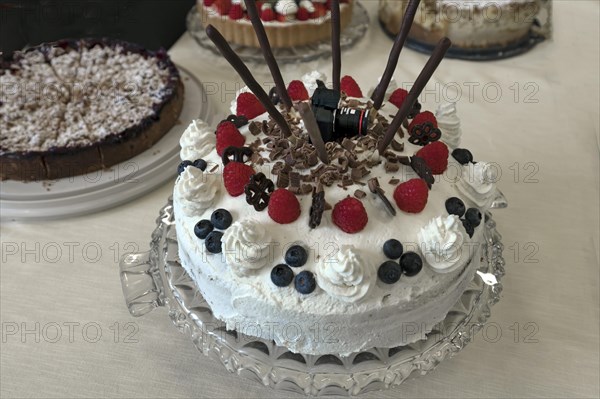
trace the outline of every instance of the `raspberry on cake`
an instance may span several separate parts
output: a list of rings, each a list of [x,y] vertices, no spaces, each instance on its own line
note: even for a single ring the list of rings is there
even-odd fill
[[[223,188],[213,194],[212,185],[202,183],[212,175],[189,165],[175,183],[174,210],[180,261],[210,305],[213,314],[232,330],[238,325],[272,323],[284,326],[294,322],[304,332],[316,323],[335,326],[335,341],[318,340],[305,333],[290,341],[283,331],[263,328],[255,334],[295,352],[314,355],[337,354],[346,355],[372,347],[393,348],[422,339],[447,313],[467,288],[481,262],[481,244],[485,242],[482,215],[488,210],[490,194],[496,191],[487,178],[490,172],[483,162],[461,166],[440,139],[424,146],[404,139],[398,132],[404,120],[413,121],[416,99],[450,44],[443,40],[398,110],[394,105],[375,107],[375,102],[358,95],[359,86],[352,78],[341,78],[340,70],[334,67],[334,89],[328,89],[318,73],[308,74],[287,85],[280,79],[276,91],[289,93],[293,104],[274,103],[216,29],[209,27],[206,33],[231,63],[265,110],[238,128],[246,142],[236,152],[248,154],[235,160],[219,156],[216,146],[203,161],[223,166]],[[449,162],[459,168],[472,168],[473,182],[465,179],[455,184],[445,179],[433,180],[432,172],[443,172]],[[209,216],[218,209],[226,209],[235,221],[223,234],[209,228],[220,223]],[[190,213],[186,198],[212,196],[213,207]],[[409,337],[397,332],[408,323],[417,328]],[[245,107],[247,95],[240,93],[233,108]],[[266,56],[273,76],[278,72],[277,64]],[[429,113],[420,118],[432,125]],[[383,87],[388,85],[390,76],[382,78]],[[340,48],[333,43],[334,60]],[[447,130],[439,123],[442,138]],[[246,191],[246,199],[236,196]],[[195,194],[185,196],[188,188]],[[194,152],[182,147],[182,153]]]

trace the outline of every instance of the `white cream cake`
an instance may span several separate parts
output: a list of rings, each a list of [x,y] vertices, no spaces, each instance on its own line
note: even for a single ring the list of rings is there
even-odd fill
[[[540,0],[423,0],[418,8],[409,37],[427,44],[434,45],[443,37],[449,37],[455,47],[467,49],[471,49],[507,46],[526,39],[540,9]],[[393,35],[398,34],[409,0],[380,0],[379,9],[379,19],[386,30]]]
[[[347,354],[374,347],[398,347],[424,338],[436,323],[440,322],[464,292],[480,264],[484,225],[482,218],[496,196],[494,168],[486,162],[474,162],[468,149],[460,149],[461,130],[455,104],[441,104],[435,113],[417,112],[382,155],[375,146],[406,92],[398,88],[377,114],[369,100],[343,96],[340,105],[370,112],[367,133],[326,143],[328,162],[320,161],[297,112],[281,110],[292,128],[292,136],[284,137],[272,120],[244,95],[243,103],[234,100],[232,111],[249,119],[230,117],[215,129],[195,120],[182,135],[180,174],[174,186],[173,200],[180,260],[217,317],[228,329],[270,340],[299,354]],[[311,96],[323,74],[313,73],[289,84],[301,93],[292,95],[295,105]],[[424,129],[441,133],[441,138],[428,143],[411,139]],[[428,170],[436,176],[429,190],[426,184]],[[424,160],[428,167],[418,167],[418,159]]]

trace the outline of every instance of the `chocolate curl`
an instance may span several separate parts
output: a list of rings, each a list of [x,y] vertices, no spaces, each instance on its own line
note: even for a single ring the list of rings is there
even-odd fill
[[[275,84],[279,97],[288,111],[292,108],[292,102],[287,91],[284,81],[277,63],[274,56],[266,33],[258,12],[255,0],[245,0],[247,11],[263,53],[264,58],[269,68]]]
[[[206,33],[219,50],[223,56],[237,72],[248,87],[254,94],[265,108],[271,117],[279,126],[285,137],[291,135],[291,131],[284,117],[271,102],[269,96],[255,79],[249,70],[240,58],[231,48],[225,39],[215,27],[209,24],[206,29]]]
[[[332,74],[333,84],[333,90],[340,92],[341,68],[341,55],[340,32],[341,28],[340,17],[340,4],[339,0],[331,0],[331,22],[332,32],[331,36],[332,40],[332,58],[333,70]]]
[[[319,128],[313,112],[309,105],[305,102],[301,102],[296,105],[297,109],[304,122],[305,127],[308,133],[312,143],[316,149],[318,157],[324,164],[328,164],[329,160],[326,148]]]
[[[373,101],[373,107],[378,110],[381,108],[384,99],[385,93],[387,89],[398,64],[399,57],[413,23],[420,0],[411,0],[408,5],[405,12],[400,31],[396,37],[391,51],[388,60],[385,70],[378,85],[375,90],[371,98]]]
[[[410,112],[414,104],[417,100],[420,94],[435,71],[441,62],[451,44],[451,40],[446,37],[439,41],[425,66],[415,81],[414,84],[388,128],[383,139],[379,142],[378,149],[380,154],[383,154],[385,150],[394,138],[396,133]]]

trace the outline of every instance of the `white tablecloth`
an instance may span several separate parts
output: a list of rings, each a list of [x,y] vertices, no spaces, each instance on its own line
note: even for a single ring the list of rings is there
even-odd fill
[[[425,102],[458,97],[464,131],[463,142],[480,160],[495,160],[502,168],[500,187],[510,202],[510,208],[493,213],[504,238],[507,269],[502,300],[493,308],[490,327],[456,357],[443,363],[430,375],[410,379],[398,389],[368,395],[374,397],[599,397],[599,3],[595,1],[555,1],[555,40],[542,44],[524,56],[485,64],[445,59],[431,84]],[[1,311],[2,328],[0,381],[1,397],[280,397],[284,394],[230,374],[195,350],[188,336],[178,333],[163,307],[135,320],[125,308],[119,280],[118,259],[126,251],[147,249],[157,214],[171,192],[173,184],[167,184],[152,193],[123,206],[87,216],[47,222],[2,224]],[[175,61],[197,75],[213,93],[209,98],[223,116],[240,80],[230,67],[201,50],[187,34],[170,50]],[[376,1],[366,2],[373,21],[367,35],[358,46],[343,55],[343,73],[353,75],[366,90],[382,72],[391,44],[376,22]],[[428,58],[405,48],[395,78],[400,83],[412,82]],[[330,60],[283,68],[284,76],[288,80],[314,68],[329,69]],[[264,70],[256,75],[268,81]]]

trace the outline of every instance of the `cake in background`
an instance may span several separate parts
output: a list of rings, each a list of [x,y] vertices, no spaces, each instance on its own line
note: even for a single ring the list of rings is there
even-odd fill
[[[257,3],[260,18],[263,23],[272,48],[283,48],[306,45],[329,39],[331,35],[331,18],[330,1],[320,0],[266,0]],[[197,5],[203,26],[212,25],[218,29],[228,42],[244,46],[259,47],[259,43],[247,13],[245,0],[197,0]],[[342,30],[352,21],[352,0],[343,0],[340,9]]]
[[[542,0],[423,0],[419,7],[409,36],[410,40],[420,44],[431,46],[435,45],[441,37],[449,37],[453,43],[453,49],[471,50],[510,47],[529,40],[530,33],[538,24],[537,17],[542,7]],[[382,26],[389,34],[395,36],[399,31],[408,0],[380,0],[379,7],[379,18]]]

